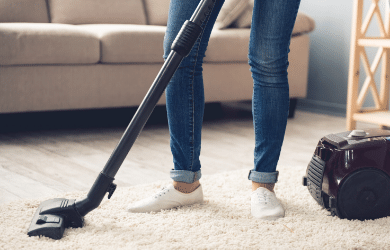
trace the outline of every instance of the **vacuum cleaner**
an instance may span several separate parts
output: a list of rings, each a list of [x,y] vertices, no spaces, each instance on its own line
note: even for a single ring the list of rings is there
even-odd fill
[[[83,227],[84,221],[84,216],[99,206],[107,192],[109,200],[117,187],[113,182],[116,174],[151,114],[161,96],[184,57],[188,55],[202,31],[202,25],[208,18],[217,0],[202,0],[197,7],[190,19],[184,22],[178,34],[172,44],[171,51],[150,88],[130,122],[118,144],[113,152],[88,193],[86,198],[80,200],[60,198],[52,199],[45,201],[40,204],[33,217],[28,230],[28,236],[45,236],[54,239],[62,239],[65,228],[74,228]]]
[[[379,129],[369,129],[365,130],[356,130],[327,135],[320,140],[317,145],[313,156],[307,167],[306,174],[303,178],[303,185],[307,187],[311,195],[317,202],[321,206],[329,211],[333,216],[337,216],[342,219],[357,220],[365,220],[386,217],[390,215],[390,131]]]

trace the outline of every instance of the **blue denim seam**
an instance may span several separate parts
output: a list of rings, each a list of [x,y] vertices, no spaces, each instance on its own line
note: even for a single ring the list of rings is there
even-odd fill
[[[194,158],[194,154],[195,128],[195,124],[194,119],[195,121],[194,113],[195,115],[194,93],[194,89],[193,84],[195,76],[197,58],[201,42],[200,43],[201,38],[199,38],[199,42],[196,44],[197,52],[195,56],[194,55],[195,60],[194,60],[192,68],[193,68],[192,72],[189,73],[192,74],[191,78],[190,87],[191,87],[190,91],[191,91],[189,100],[190,102],[190,129],[191,133],[190,150],[190,160],[191,158],[190,165],[190,170],[191,172],[193,168]]]
[[[191,110],[192,114],[190,114],[191,119],[190,122],[190,128],[192,125],[191,132],[192,132],[190,146],[190,154],[191,160],[190,167],[190,171],[192,171],[194,162],[194,151],[195,131],[195,122],[194,124],[195,117],[194,88],[194,82],[196,69],[196,65],[201,45],[201,41],[203,37],[204,32],[204,28],[206,27],[210,17],[210,15],[209,15],[206,21],[202,24],[203,28],[201,33],[197,40],[200,41],[196,43],[196,54],[194,57],[195,59],[193,65],[193,71],[190,73],[192,74],[191,79],[191,93],[190,102]]]

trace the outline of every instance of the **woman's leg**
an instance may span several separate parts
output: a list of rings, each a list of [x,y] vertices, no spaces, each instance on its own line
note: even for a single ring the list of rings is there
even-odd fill
[[[292,32],[298,11],[300,0],[255,0],[250,37],[249,53],[248,57],[254,83],[253,88],[253,114],[255,134],[254,169],[250,171],[248,178],[255,183],[261,183],[273,191],[273,185],[277,182],[278,174],[276,167],[278,162],[286,128],[289,106],[289,88],[287,75],[289,46]]]
[[[189,55],[184,58],[167,87],[166,92],[166,98],[169,128],[171,139],[171,149],[174,161],[174,170],[171,171],[171,176],[174,181],[172,185],[164,188],[158,193],[150,197],[131,204],[128,208],[128,212],[141,213],[154,211],[157,212],[163,209],[168,209],[184,205],[188,205],[203,202],[203,192],[199,182],[201,176],[199,159],[200,151],[201,130],[203,117],[204,101],[202,70],[202,64],[205,53],[212,28],[224,0],[218,0],[208,21],[204,23],[203,32],[197,40]],[[171,0],[170,5],[168,23],[164,41],[164,60],[169,55],[171,45],[185,20],[189,20],[201,0]]]
[[[287,74],[289,46],[292,32],[299,6],[301,0],[255,0],[252,22],[248,57],[254,83],[253,88],[253,118],[255,133],[254,169],[250,171],[248,178],[252,180],[251,213],[256,218],[267,220],[274,220],[285,216],[284,208],[273,192],[274,185],[277,181],[278,175],[276,168],[278,162],[286,128],[289,108],[289,90]]]
[[[170,136],[171,140],[170,143],[173,156],[174,166],[174,170],[171,170],[171,177],[175,182],[188,183],[193,183],[198,181],[201,176],[201,164],[199,159],[201,147],[201,135],[204,107],[204,95],[202,69],[202,65],[211,32],[219,12],[223,4],[224,0],[218,0],[216,3],[208,21],[203,24],[203,31],[197,40],[189,55],[184,59],[168,85],[166,91],[166,103]],[[170,52],[172,43],[185,21],[190,19],[200,0],[171,0],[170,5],[168,22],[164,42],[164,59],[166,59]]]

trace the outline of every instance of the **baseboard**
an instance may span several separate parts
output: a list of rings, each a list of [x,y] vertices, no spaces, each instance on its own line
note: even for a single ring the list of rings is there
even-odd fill
[[[305,99],[299,99],[297,104],[297,108],[298,110],[324,114],[337,116],[340,117],[345,117],[346,115],[346,105],[342,104],[327,102],[315,100]]]

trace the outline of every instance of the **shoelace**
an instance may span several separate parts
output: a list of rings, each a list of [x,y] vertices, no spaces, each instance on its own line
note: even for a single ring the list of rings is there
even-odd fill
[[[259,202],[267,204],[268,202],[268,196],[264,193],[259,194],[257,195]]]
[[[169,191],[167,187],[163,187],[158,193],[156,193],[154,197],[157,198],[157,197],[162,195],[166,193],[166,191],[170,192]]]
[[[258,200],[260,203],[269,204],[267,203],[272,203],[272,200],[270,196],[267,192],[265,192],[261,191],[263,192],[258,192],[257,195]]]

